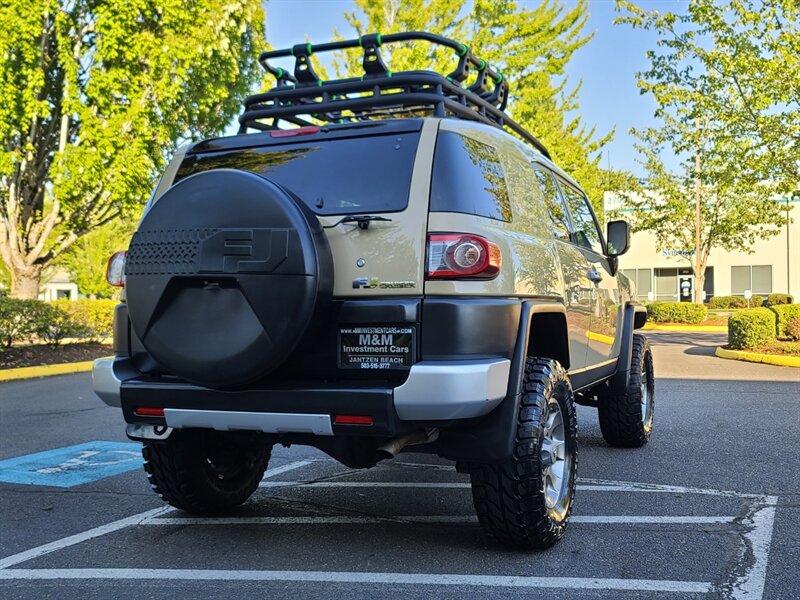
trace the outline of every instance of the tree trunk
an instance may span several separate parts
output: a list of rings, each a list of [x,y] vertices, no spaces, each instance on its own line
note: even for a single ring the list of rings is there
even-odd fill
[[[21,299],[37,299],[39,292],[42,272],[43,268],[37,265],[33,266],[18,267],[11,264],[9,269],[11,278],[11,297]]]

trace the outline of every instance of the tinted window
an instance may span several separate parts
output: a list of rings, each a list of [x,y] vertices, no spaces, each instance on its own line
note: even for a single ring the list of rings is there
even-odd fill
[[[430,210],[435,211],[464,213],[482,216],[504,221],[511,221],[511,210],[504,169],[497,152],[493,147],[450,131],[443,131],[438,134],[434,158]]]
[[[539,170],[535,171],[537,182],[543,194],[549,215],[549,224],[553,234],[558,239],[565,240],[569,240],[569,227],[566,209],[560,196],[556,185],[549,173]]]
[[[251,171],[262,175],[292,191],[315,212],[322,215],[339,214],[356,214],[399,211],[407,206],[414,160],[419,139],[419,133],[400,134],[283,144],[223,153],[212,153],[187,156],[179,169],[176,180],[208,169],[231,168]]]
[[[576,243],[587,248],[591,249],[599,254],[603,252],[602,244],[600,235],[587,201],[583,195],[573,188],[567,185],[562,184],[561,188],[564,194],[567,203],[573,226],[573,232]]]

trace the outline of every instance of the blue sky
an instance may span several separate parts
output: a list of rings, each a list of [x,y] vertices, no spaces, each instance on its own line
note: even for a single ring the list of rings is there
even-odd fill
[[[615,138],[604,150],[602,165],[631,170],[639,176],[642,171],[637,162],[632,137],[627,133],[630,127],[642,128],[656,123],[653,118],[655,104],[650,97],[640,95],[636,85],[635,73],[648,67],[645,51],[656,48],[656,38],[653,33],[613,24],[616,14],[613,0],[589,0],[590,17],[584,33],[594,32],[594,38],[575,54],[566,71],[570,87],[583,81],[579,98],[581,112],[587,125],[596,127],[599,134],[616,128]],[[344,12],[354,10],[351,0],[271,0],[266,4],[267,16],[267,38],[274,47],[287,47],[308,38],[314,43],[330,40],[335,27],[346,36],[350,31],[343,17]],[[685,0],[639,0],[640,5],[664,11],[682,12],[687,3]],[[534,5],[536,0],[523,0],[523,4]],[[575,4],[572,0],[566,0],[567,7]]]

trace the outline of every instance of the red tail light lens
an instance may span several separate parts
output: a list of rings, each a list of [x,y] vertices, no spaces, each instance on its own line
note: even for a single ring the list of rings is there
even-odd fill
[[[334,424],[343,425],[373,425],[373,420],[371,416],[351,415],[334,415]]]
[[[429,279],[461,279],[465,278],[486,279],[494,278],[499,272],[502,262],[502,257],[499,247],[481,236],[470,234],[448,233],[435,233],[428,236],[428,246],[426,276]]]
[[[108,261],[106,271],[106,279],[109,284],[113,286],[121,287],[125,287],[125,267],[127,252],[125,251],[119,251],[112,255]]]
[[[134,411],[135,416],[152,417],[163,417],[165,416],[163,408],[147,407],[137,407]]]

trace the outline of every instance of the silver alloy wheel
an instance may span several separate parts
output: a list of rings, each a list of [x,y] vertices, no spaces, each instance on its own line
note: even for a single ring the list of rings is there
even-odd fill
[[[572,466],[572,457],[567,455],[566,437],[564,419],[558,402],[552,402],[548,407],[549,411],[543,433],[541,448],[542,480],[546,507],[553,518],[561,519],[566,514],[568,501],[568,489]]]
[[[652,397],[651,396],[649,381],[646,369],[643,369],[641,376],[641,389],[640,398],[642,421],[645,431],[649,431],[652,425],[653,409]]]

